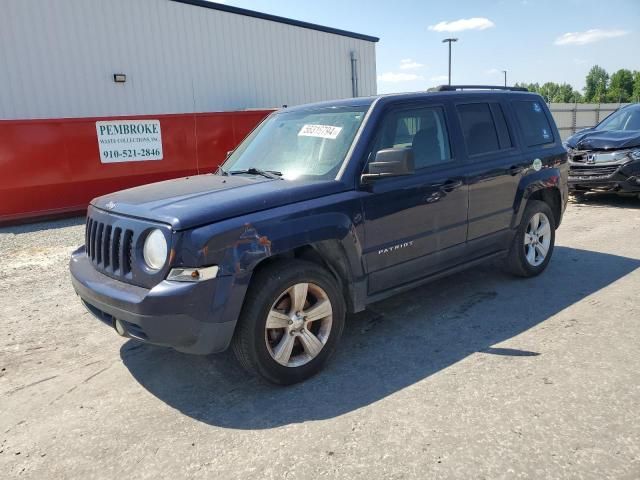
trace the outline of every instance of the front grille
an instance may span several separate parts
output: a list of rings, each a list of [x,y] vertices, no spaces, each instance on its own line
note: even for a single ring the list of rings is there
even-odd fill
[[[106,212],[93,206],[88,207],[85,235],[85,247],[87,258],[98,272],[122,282],[149,289],[154,287],[165,278],[170,267],[168,261],[162,269],[155,271],[148,269],[143,261],[142,244],[148,233],[154,229],[158,229],[162,231],[170,247],[171,240],[171,232],[168,225],[128,217],[111,212]]]
[[[121,251],[123,252],[122,259],[122,270],[125,272],[130,272],[134,261],[133,236],[133,232],[130,230],[125,230],[123,238],[122,247]]]
[[[569,177],[576,178],[594,179],[603,178],[607,178],[614,174],[620,166],[618,165],[614,165],[612,166],[571,166],[569,172]]]
[[[133,230],[125,229],[106,224],[88,216],[85,237],[86,252],[88,257],[97,269],[117,277],[123,277],[127,275],[131,272],[133,261]]]

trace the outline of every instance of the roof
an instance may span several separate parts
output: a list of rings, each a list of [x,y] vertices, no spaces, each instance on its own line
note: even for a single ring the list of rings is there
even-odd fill
[[[277,16],[246,9],[208,1],[204,0],[170,0],[175,2],[185,4],[236,14],[260,19],[299,27],[353,38],[371,42],[378,42],[380,38],[371,36],[334,28]]]
[[[417,100],[417,101],[436,97],[455,98],[463,97],[496,96],[514,95],[521,96],[540,96],[534,92],[520,90],[506,90],[502,89],[498,90],[479,89],[477,90],[459,90],[425,91],[381,94],[374,96],[350,98],[318,102],[293,106],[288,108],[286,111],[293,111],[310,110],[318,108],[345,107],[353,107],[368,106],[374,103],[377,99],[381,99],[385,103],[401,100],[410,101]]]

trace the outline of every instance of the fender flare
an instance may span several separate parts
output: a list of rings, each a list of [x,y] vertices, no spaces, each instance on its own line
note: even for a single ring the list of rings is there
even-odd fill
[[[561,181],[561,176],[560,171],[556,168],[547,168],[533,174],[529,174],[521,179],[514,202],[513,214],[510,227],[515,230],[520,224],[521,220],[530,198],[536,192],[549,189],[553,189],[557,190],[562,202]]]

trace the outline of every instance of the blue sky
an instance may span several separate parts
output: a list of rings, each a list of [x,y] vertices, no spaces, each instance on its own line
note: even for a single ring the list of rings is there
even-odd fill
[[[447,81],[447,49],[441,40],[449,36],[458,37],[459,41],[453,45],[452,82],[462,84],[501,84],[503,80],[501,70],[508,70],[508,82],[568,82],[580,91],[584,86],[584,77],[592,65],[599,64],[610,73],[620,68],[640,69],[640,0],[546,0],[444,1],[396,0],[392,1],[358,0],[226,0],[226,4],[380,37],[377,49],[378,93],[421,90]]]

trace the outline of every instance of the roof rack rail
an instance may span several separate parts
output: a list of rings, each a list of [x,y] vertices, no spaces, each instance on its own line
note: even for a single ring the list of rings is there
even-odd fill
[[[508,86],[482,85],[442,85],[435,87],[428,90],[430,92],[454,91],[470,89],[481,90],[498,90],[515,91],[528,92],[528,89],[524,87]]]

